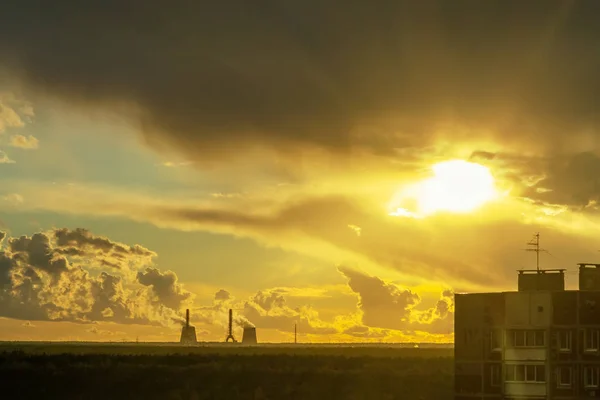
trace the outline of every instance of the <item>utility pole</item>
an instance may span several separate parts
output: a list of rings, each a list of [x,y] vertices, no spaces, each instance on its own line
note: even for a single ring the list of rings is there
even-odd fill
[[[536,252],[536,268],[538,272],[540,271],[539,262],[539,256],[540,252],[548,252],[544,249],[540,249],[540,236],[539,232],[537,232],[531,241],[526,244],[532,248],[528,248],[524,250],[527,251],[531,251]]]

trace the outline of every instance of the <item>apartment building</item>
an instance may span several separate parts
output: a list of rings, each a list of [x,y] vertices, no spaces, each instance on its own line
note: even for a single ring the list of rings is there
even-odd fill
[[[518,290],[509,292],[460,294],[455,295],[455,400],[480,399],[600,399],[600,264],[579,264],[579,290],[565,290],[565,270],[518,270]]]

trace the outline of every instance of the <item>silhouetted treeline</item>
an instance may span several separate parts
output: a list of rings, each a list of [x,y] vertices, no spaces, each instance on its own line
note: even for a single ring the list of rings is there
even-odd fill
[[[0,354],[0,372],[3,384],[2,391],[20,399],[34,398],[53,399],[215,399],[363,399],[367,400],[383,399],[440,400],[452,398],[453,363],[452,357],[388,357],[276,354],[237,355],[233,354],[182,354],[162,355],[140,354],[38,354],[19,351],[6,351]]]

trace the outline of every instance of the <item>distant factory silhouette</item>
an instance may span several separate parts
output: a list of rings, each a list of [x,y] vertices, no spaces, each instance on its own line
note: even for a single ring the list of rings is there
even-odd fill
[[[237,341],[234,336],[233,333],[233,311],[234,310],[230,309],[229,310],[228,333],[227,336],[225,340],[226,343],[232,341],[230,342],[236,343]]]
[[[186,309],[185,323],[181,329],[180,344],[185,345],[193,345],[198,344],[195,327],[190,325],[190,310]],[[248,345],[253,345],[258,344],[256,327],[252,326],[244,326],[243,331],[241,344]],[[238,343],[238,342],[233,333],[233,309],[229,309],[228,324],[228,328],[225,343]]]
[[[189,309],[186,309],[186,315],[185,324],[182,328],[180,340],[180,344],[187,345],[192,345],[197,343],[196,331],[194,326],[190,326],[190,316]]]

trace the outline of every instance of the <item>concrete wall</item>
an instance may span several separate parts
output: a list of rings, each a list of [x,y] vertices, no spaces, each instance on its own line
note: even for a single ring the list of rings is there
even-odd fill
[[[518,291],[553,291],[564,290],[564,273],[560,272],[548,272],[548,271],[540,273],[532,270],[533,273],[520,273],[518,276]]]
[[[577,310],[578,306],[578,291],[565,291],[561,292],[556,292],[552,293],[553,313],[553,325],[576,325],[578,320],[578,314],[572,310]]]
[[[481,328],[483,324],[484,306],[484,301],[486,294],[478,294],[459,294],[455,295],[455,318],[456,324],[463,328],[474,327]]]
[[[579,293],[579,321],[581,325],[600,325],[600,292],[583,291]]]
[[[479,363],[474,363],[470,362],[464,363],[458,362],[455,366],[455,390],[457,394],[477,394],[482,392],[483,386],[483,381],[484,365]]]
[[[510,292],[505,294],[505,318],[507,327],[521,327],[525,328],[542,327],[546,327],[550,326],[552,318],[552,298],[550,292]]]
[[[579,290],[587,290],[600,291],[600,268],[594,267],[579,268]]]
[[[504,354],[504,360],[509,361],[542,361],[547,359],[547,348],[506,348]]]
[[[552,299],[551,292],[530,292],[530,322],[532,326],[539,327],[550,327],[552,320]]]
[[[546,396],[547,392],[546,383],[532,383],[510,382],[506,382],[504,387],[505,391],[505,395],[514,396],[518,398],[528,396]]]
[[[512,327],[522,327],[530,325],[530,292],[512,292],[510,293],[505,293],[505,315],[506,325]]]

